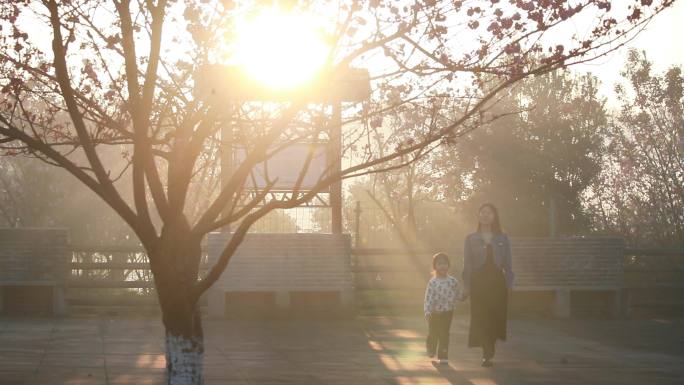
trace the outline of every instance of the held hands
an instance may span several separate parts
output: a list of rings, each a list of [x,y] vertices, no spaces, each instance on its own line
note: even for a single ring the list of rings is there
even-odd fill
[[[432,313],[428,312],[429,313],[425,313],[425,318],[427,322],[428,320],[428,323],[431,319],[432,315]]]

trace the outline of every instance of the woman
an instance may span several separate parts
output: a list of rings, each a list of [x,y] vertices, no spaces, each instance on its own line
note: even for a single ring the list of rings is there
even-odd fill
[[[506,340],[506,332],[508,291],[512,288],[514,276],[511,267],[511,255],[509,239],[501,230],[498,212],[495,206],[488,203],[481,206],[478,212],[479,221],[477,231],[466,238],[464,249],[463,281],[465,297],[470,296],[471,315],[468,347],[481,347],[483,351],[482,367],[492,367],[496,340]]]

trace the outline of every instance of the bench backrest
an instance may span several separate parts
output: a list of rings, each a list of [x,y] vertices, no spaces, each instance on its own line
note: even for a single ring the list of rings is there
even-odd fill
[[[0,283],[11,283],[18,286],[23,282],[38,282],[45,281],[62,282],[66,277],[71,252],[69,244],[69,235],[67,229],[12,228],[0,228]]]
[[[519,238],[511,238],[513,261],[513,269],[516,275],[516,287],[533,289],[550,288],[600,289],[621,287],[623,283],[623,263],[624,243],[622,238],[613,237]]]
[[[297,234],[253,233],[247,235],[232,258],[227,269],[214,287],[229,291],[331,291],[351,289],[352,283],[350,260],[350,239],[348,235],[319,234],[301,233]],[[229,238],[229,234],[213,233],[208,236],[207,248],[209,256],[209,266],[213,265]]]

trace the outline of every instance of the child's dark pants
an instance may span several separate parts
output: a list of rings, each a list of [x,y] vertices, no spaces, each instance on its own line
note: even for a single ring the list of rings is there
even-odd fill
[[[429,355],[433,355],[437,354],[437,359],[448,359],[449,335],[450,327],[453,315],[453,311],[449,311],[445,312],[433,312],[429,320],[429,325],[428,336],[426,342],[426,348]]]

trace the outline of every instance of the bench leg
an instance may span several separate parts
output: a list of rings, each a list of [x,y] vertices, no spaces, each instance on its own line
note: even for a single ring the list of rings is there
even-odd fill
[[[555,298],[553,308],[553,313],[555,317],[560,318],[566,318],[570,317],[571,313],[571,304],[570,297],[571,297],[569,289],[559,289],[555,291]]]
[[[346,309],[353,309],[355,305],[355,293],[353,289],[344,289],[340,291],[340,296],[341,306],[345,308]]]
[[[350,289],[344,289],[340,291],[340,303],[343,316],[353,317],[356,313],[356,303],[355,293],[353,289],[349,288]]]
[[[53,286],[53,315],[60,317],[66,316],[68,312],[65,293],[65,288],[62,286]]]
[[[630,314],[630,294],[628,289],[617,289],[614,294],[614,301],[613,316],[619,318],[629,318]]]
[[[278,310],[289,310],[291,305],[290,300],[290,295],[289,291],[285,291],[281,290],[282,291],[276,291],[275,294],[275,305]]]
[[[224,291],[219,289],[212,288],[208,290],[207,294],[208,306],[208,312],[210,317],[215,318],[221,318],[225,317],[226,313],[226,296]]]

